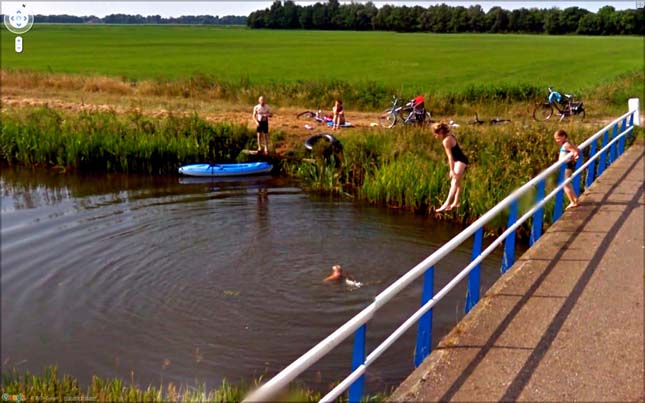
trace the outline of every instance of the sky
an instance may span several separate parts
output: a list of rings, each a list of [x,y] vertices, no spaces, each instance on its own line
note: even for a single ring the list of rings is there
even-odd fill
[[[272,4],[272,0],[218,1],[73,1],[60,2],[56,1],[30,1],[26,0],[21,2],[9,1],[0,1],[0,8],[4,14],[25,4],[28,11],[32,14],[41,14],[45,15],[66,14],[79,16],[94,15],[98,17],[120,13],[125,14],[160,15],[164,17],[187,15],[241,15],[246,16],[255,10],[268,8]],[[520,8],[548,8],[557,7],[561,9],[576,6],[595,12],[600,8],[608,4],[619,10],[642,7],[645,0],[601,1],[462,1],[443,1],[372,0],[379,7],[385,4],[390,4],[427,7],[431,5],[445,3],[452,6],[461,6],[468,7],[479,3],[486,12],[496,5],[508,10]],[[296,1],[297,5],[313,5],[316,1]],[[344,4],[350,1],[339,0]]]

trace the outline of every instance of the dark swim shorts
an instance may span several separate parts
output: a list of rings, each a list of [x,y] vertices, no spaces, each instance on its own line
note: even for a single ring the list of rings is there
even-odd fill
[[[257,132],[260,133],[268,133],[268,120],[258,121]]]

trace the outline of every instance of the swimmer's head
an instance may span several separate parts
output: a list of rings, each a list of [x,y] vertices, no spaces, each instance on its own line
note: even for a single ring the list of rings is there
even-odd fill
[[[333,272],[336,273],[342,273],[342,267],[339,265],[333,265],[332,268]]]

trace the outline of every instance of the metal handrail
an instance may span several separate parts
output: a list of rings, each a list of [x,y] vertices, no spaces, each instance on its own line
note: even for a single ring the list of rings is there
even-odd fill
[[[257,402],[270,400],[273,395],[288,385],[291,381],[367,323],[381,307],[474,234],[482,229],[485,224],[514,203],[531,189],[556,171],[562,171],[568,157],[553,164],[535,177],[517,189],[469,226],[377,295],[372,303],[256,390],[249,394],[243,402]],[[400,326],[367,356],[362,364],[358,365],[351,373],[326,395],[322,398],[321,402],[333,401],[363,375],[368,367],[404,333],[411,327],[476,267],[498,246],[522,224],[537,212],[594,161],[602,156],[627,134],[633,130],[633,118],[636,111],[632,110],[617,118],[579,145],[580,150],[586,148],[622,120],[624,129],[618,135],[617,130],[612,140],[603,145],[602,149],[590,157],[588,161],[577,168],[570,178],[564,180],[548,195],[538,202],[519,219],[509,224],[508,228],[445,286]],[[632,118],[629,128],[625,128],[627,118],[630,114]],[[566,155],[571,158],[572,153]]]
[[[400,326],[383,342],[373,350],[373,351],[367,358],[364,365],[360,367],[349,375],[346,380],[352,379],[350,384],[354,382],[357,378],[365,372],[366,367],[370,365],[377,358],[421,317],[431,309],[467,275],[489,255],[497,247],[522,224],[528,220],[533,214],[541,208],[578,175],[593,162],[600,157],[602,151],[607,150],[634,128],[630,127],[605,146],[602,150],[572,174],[572,176],[559,185],[540,202],[530,209],[520,218],[513,224],[509,227],[497,238],[476,258],[469,264],[445,286],[429,301],[418,310]],[[346,383],[341,383],[321,399],[320,402],[327,402],[335,400],[340,394],[346,390],[349,385],[341,388]]]

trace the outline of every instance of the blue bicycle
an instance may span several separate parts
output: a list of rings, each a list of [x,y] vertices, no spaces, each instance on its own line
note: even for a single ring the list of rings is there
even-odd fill
[[[560,121],[569,116],[579,117],[580,119],[584,119],[586,114],[583,102],[579,101],[575,101],[573,96],[569,94],[565,94],[563,95],[549,87],[548,86],[549,94],[547,98],[547,102],[537,102],[533,111],[533,118],[538,121],[545,121],[550,120],[553,115],[557,112],[560,117]]]

